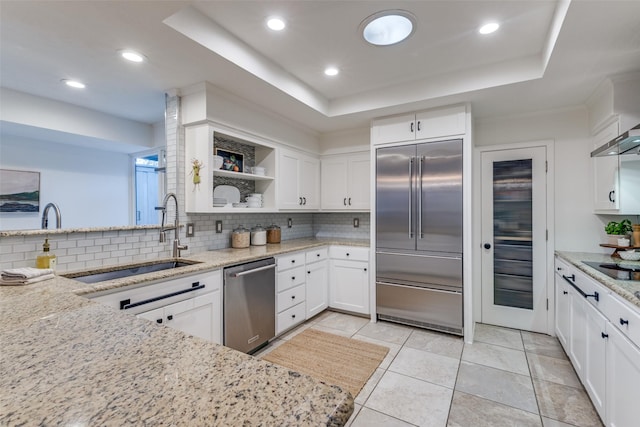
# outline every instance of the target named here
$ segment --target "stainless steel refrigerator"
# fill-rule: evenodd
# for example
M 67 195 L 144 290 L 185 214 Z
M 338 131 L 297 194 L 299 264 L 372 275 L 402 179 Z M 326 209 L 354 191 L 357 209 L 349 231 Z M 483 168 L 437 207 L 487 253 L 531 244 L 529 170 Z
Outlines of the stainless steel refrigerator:
M 463 202 L 462 191 L 462 140 L 458 139 L 376 149 L 376 264 L 377 318 L 463 335 L 462 227 Z

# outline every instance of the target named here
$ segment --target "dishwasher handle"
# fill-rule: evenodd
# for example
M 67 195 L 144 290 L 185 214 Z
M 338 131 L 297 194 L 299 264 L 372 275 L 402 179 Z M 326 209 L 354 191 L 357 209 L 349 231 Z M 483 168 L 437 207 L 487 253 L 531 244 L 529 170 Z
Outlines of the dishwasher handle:
M 276 268 L 276 264 L 273 264 L 269 265 L 252 269 L 230 274 L 230 277 L 240 277 L 258 272 L 272 269 Z

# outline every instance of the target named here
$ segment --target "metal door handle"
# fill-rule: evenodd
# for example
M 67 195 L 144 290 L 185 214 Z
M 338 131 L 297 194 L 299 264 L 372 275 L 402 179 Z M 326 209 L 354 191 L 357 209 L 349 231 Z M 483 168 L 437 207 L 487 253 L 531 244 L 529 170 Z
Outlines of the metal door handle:
M 417 123 L 417 131 L 421 131 L 421 123 L 419 120 Z
M 167 315 L 167 320 L 171 321 L 172 319 L 173 321 L 173 315 L 169 315 L 168 317 Z
M 414 157 L 411 157 L 409 161 L 409 203 L 408 220 L 408 224 L 409 238 L 413 238 L 412 216 L 413 202 L 412 204 L 413 186 L 413 167 Z M 413 128 L 413 123 L 412 126 Z
M 302 197 L 299 197 L 299 205 L 302 205 Z
M 232 274 L 231 277 L 239 277 L 258 272 L 271 269 L 273 269 L 277 266 L 273 264 L 253 269 L 240 272 Z
M 344 198 L 343 201 L 344 206 L 348 205 L 347 204 L 347 198 Z
M 605 332 L 601 332 L 601 337 L 604 339 L 608 338 L 609 335 L 604 333 Z
M 348 205 L 351 206 L 351 199 L 349 196 L 348 201 Z
M 306 205 L 307 201 L 306 202 L 306 197 L 303 197 L 303 204 Z
M 622 319 L 624 318 L 620 318 L 619 321 L 620 325 L 622 326 L 626 324 L 627 326 L 629 323 L 629 321 L 627 320 Z
M 413 133 L 414 131 L 414 124 L 415 123 L 411 122 L 410 127 L 410 132 Z
M 610 202 L 615 203 L 615 197 L 614 199 L 615 194 L 615 190 L 613 190 L 609 192 L 609 198 Z
M 491 248 L 491 244 L 487 243 L 486 243 L 482 246 L 486 249 L 490 249 Z
M 423 191 L 422 182 L 422 167 L 424 159 L 424 156 L 420 156 L 420 159 L 418 164 L 419 168 L 417 179 L 419 182 L 419 188 L 418 193 L 419 197 L 418 206 L 418 211 L 417 216 L 418 214 L 418 235 L 419 239 L 423 239 L 422 224 L 422 189 Z M 418 123 L 418 131 L 419 129 L 419 122 Z

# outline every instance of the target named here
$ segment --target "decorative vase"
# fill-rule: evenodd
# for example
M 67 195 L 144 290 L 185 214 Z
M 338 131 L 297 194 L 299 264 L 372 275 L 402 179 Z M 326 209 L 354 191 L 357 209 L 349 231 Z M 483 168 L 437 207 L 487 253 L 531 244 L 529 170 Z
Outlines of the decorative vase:
M 618 246 L 618 239 L 626 237 L 625 235 L 612 234 L 608 234 L 607 237 L 608 239 L 607 243 L 610 245 Z
M 632 227 L 632 238 L 633 238 L 632 242 L 633 246 L 638 247 L 640 247 L 640 224 L 633 224 Z

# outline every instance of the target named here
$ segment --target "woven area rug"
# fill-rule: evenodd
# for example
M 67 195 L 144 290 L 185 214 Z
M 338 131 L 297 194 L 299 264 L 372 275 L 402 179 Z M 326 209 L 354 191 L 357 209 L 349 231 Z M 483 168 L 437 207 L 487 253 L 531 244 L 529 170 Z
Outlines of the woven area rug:
M 265 355 L 262 359 L 311 376 L 326 383 L 337 385 L 350 392 L 354 398 L 366 383 L 369 378 L 383 360 L 389 350 L 385 347 L 312 329 L 306 329 L 269 353 Z

